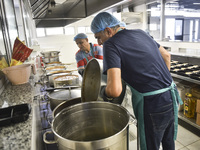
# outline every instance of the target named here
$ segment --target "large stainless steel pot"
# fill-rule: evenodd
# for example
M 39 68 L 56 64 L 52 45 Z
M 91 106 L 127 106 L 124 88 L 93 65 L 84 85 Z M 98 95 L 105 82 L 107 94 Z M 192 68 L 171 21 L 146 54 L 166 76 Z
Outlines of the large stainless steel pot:
M 53 87 L 54 85 L 54 80 L 52 80 L 56 77 L 64 75 L 71 75 L 71 73 L 69 72 L 62 72 L 64 73 L 60 73 L 52 74 L 47 76 L 49 83 L 49 85 Z M 62 70 L 61 69 L 61 71 L 62 71 Z M 63 69 L 63 71 L 64 71 L 64 70 Z
M 58 65 L 56 66 L 47 67 L 46 66 L 45 71 L 49 73 L 49 72 L 56 71 L 58 69 L 65 70 L 67 68 L 63 65 Z
M 79 86 L 79 76 L 77 75 L 61 75 L 63 76 L 58 76 L 53 79 L 55 89 L 56 88 L 61 88 L 67 86 Z
M 61 64 L 61 62 L 51 62 L 53 63 L 49 63 L 45 64 L 45 67 L 49 67 L 62 65 Z
M 42 60 L 44 63 L 49 63 L 50 62 L 50 58 L 46 57 L 43 57 Z
M 128 143 L 130 116 L 129 112 L 123 107 L 119 105 L 106 102 L 100 102 L 94 101 L 96 102 L 87 102 L 74 105 L 62 110 L 59 114 L 56 115 L 52 122 L 52 132 L 54 133 L 55 141 L 53 142 L 46 140 L 46 134 L 49 134 L 49 132 L 44 133 L 44 142 L 50 144 L 57 143 L 59 150 L 127 150 L 129 146 Z
M 51 51 L 50 53 L 52 57 L 59 56 L 57 55 L 61 52 L 59 51 Z
M 61 103 L 69 100 L 74 98 L 78 98 L 81 97 L 81 88 L 74 88 L 76 89 L 61 90 L 52 92 L 48 94 L 48 97 L 50 101 L 50 107 L 52 111 L 53 111 L 55 107 Z
M 46 56 L 46 58 L 51 56 L 50 52 L 41 52 L 41 53 L 45 58 Z
M 52 111 L 52 116 L 53 118 L 64 109 L 68 107 L 76 104 L 81 103 L 81 97 L 77 98 L 75 98 L 68 100 L 64 102 L 63 102 L 54 108 L 53 113 Z
M 50 63 L 55 62 L 59 62 L 59 56 L 53 56 L 55 57 L 50 57 Z
M 41 54 L 45 57 L 49 57 L 54 56 L 52 57 L 59 56 L 57 55 L 61 52 L 59 51 L 47 51 L 45 52 L 41 52 Z

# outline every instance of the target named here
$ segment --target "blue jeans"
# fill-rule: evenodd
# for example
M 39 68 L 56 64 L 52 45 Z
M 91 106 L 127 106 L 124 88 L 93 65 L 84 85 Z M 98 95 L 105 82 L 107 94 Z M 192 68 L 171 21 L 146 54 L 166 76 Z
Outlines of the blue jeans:
M 154 112 L 145 112 L 144 115 L 145 131 L 147 147 L 147 150 L 159 150 L 160 144 L 162 143 L 163 150 L 175 150 L 175 144 L 173 139 L 174 137 L 174 119 L 173 104 L 171 103 L 169 103 L 162 106 L 163 107 L 156 108 L 152 111 Z

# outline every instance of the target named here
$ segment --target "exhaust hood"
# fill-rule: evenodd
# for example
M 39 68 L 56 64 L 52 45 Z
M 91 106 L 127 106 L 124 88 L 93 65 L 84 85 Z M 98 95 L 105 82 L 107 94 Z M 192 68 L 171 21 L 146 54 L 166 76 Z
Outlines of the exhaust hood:
M 137 23 L 142 23 L 142 21 L 143 13 L 141 12 L 122 12 L 121 15 L 121 21 L 125 22 L 128 26 L 128 24 Z
M 160 2 L 162 0 L 29 0 L 29 5 L 30 3 L 33 18 L 35 21 L 36 27 L 62 27 L 68 25 L 81 19 L 85 18 L 98 12 L 103 10 L 108 11 L 110 11 L 115 12 L 113 11 L 121 12 L 121 9 L 128 7 L 130 12 L 134 12 L 133 8 L 138 5 L 147 4 L 152 5 L 156 2 Z M 192 3 L 200 1 L 198 0 L 166 0 L 166 3 L 169 4 L 172 2 L 177 2 L 182 7 L 186 8 L 195 9 L 195 10 L 200 8 Z M 131 13 L 124 14 L 123 18 L 124 18 L 126 23 L 132 23 L 136 22 L 141 21 L 141 14 L 137 15 L 138 14 L 132 14 L 136 17 L 131 16 Z M 125 16 L 128 15 L 128 18 Z M 132 20 L 135 19 L 135 21 Z
M 35 21 L 36 27 L 62 27 L 87 17 L 93 14 L 110 7 L 110 6 L 117 5 L 121 5 L 121 3 L 126 3 L 132 1 L 130 0 L 29 0 L 31 6 L 33 18 Z

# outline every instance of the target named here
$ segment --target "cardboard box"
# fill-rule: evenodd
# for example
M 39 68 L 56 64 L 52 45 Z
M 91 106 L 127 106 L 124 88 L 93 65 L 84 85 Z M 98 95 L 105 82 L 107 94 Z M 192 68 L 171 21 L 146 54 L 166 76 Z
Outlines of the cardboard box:
M 200 113 L 200 99 L 197 99 L 196 108 L 196 112 L 199 113 Z
M 191 89 L 192 96 L 197 98 L 200 99 L 200 86 L 196 86 Z
M 197 113 L 196 122 L 196 124 L 200 126 L 200 113 Z

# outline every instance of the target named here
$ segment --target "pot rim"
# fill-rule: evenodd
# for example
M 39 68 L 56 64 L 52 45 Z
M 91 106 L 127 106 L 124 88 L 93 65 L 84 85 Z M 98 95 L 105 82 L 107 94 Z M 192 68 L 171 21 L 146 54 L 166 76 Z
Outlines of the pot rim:
M 74 98 L 67 99 L 68 98 L 64 99 L 56 99 L 51 96 L 50 95 L 50 94 L 55 93 L 57 93 L 65 91 L 70 91 L 67 89 L 59 89 L 58 91 L 54 91 L 47 94 L 47 96 L 51 99 L 49 100 L 53 99 L 52 100 L 62 101 L 65 100 L 63 101 L 69 100 Z M 71 89 L 71 91 L 77 90 L 81 90 L 81 88 L 74 88 L 76 89 Z M 73 97 L 75 98 L 77 97 Z
M 120 131 L 113 135 L 106 138 L 92 141 L 81 141 L 71 140 L 63 137 L 58 134 L 57 133 L 54 129 L 53 126 L 56 119 L 63 110 L 60 112 L 53 118 L 51 126 L 53 132 L 57 137 L 58 138 L 66 142 L 71 143 L 83 144 L 98 143 L 105 142 L 105 140 L 112 140 L 110 139 L 114 138 L 120 134 L 122 134 L 123 131 L 127 129 L 126 128 L 129 126 L 130 118 L 130 114 L 127 109 L 126 109 L 122 106 L 120 105 L 107 102 L 97 101 L 93 101 L 89 102 L 86 102 L 78 104 L 72 105 L 74 106 L 70 106 L 67 108 L 71 108 L 76 107 L 76 106 L 86 104 L 84 105 L 91 103 L 103 103 L 119 107 L 125 111 L 128 117 L 128 121 L 126 125 L 125 125 L 123 129 L 120 130 Z M 57 143 L 59 143 L 58 141 Z
M 47 53 L 51 53 L 54 52 L 52 53 L 56 52 L 60 53 L 60 51 L 45 51 L 40 53 L 45 53 L 43 54 Z
M 70 73 L 66 72 L 61 72 L 59 73 L 47 74 L 48 77 L 51 77 L 61 75 L 63 75 L 72 74 L 69 72 Z
M 70 101 L 72 101 L 76 99 L 80 99 L 80 103 L 81 103 L 81 97 L 73 98 L 63 102 L 61 103 L 55 107 L 54 110 L 52 111 L 52 117 L 55 118 L 60 112 L 55 115 L 56 108 L 57 109 L 65 103 Z M 68 106 L 68 107 L 71 107 L 71 106 Z M 75 103 L 74 105 L 76 105 Z M 79 103 L 76 103 L 79 104 Z M 73 105 L 72 105 L 73 106 Z M 67 108 L 67 107 L 66 108 Z

